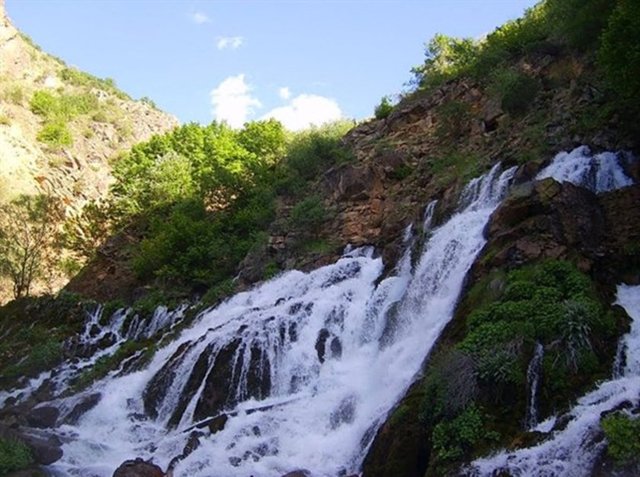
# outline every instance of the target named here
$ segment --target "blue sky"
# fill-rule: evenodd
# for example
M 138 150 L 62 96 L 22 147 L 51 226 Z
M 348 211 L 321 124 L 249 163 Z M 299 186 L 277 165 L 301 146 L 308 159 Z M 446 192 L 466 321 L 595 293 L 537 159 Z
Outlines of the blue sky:
M 410 68 L 422 62 L 425 42 L 437 33 L 459 36 L 480 37 L 508 19 L 516 18 L 536 2 L 532 0 L 229 0 L 206 1 L 184 0 L 6 0 L 6 8 L 15 25 L 48 52 L 60 57 L 68 63 L 97 76 L 114 78 L 121 88 L 135 98 L 149 96 L 160 108 L 177 116 L 182 122 L 195 121 L 207 124 L 214 119 L 224 119 L 234 126 L 251 119 L 275 116 L 291 129 L 339 116 L 359 119 L 369 116 L 382 96 L 400 93 L 411 76 Z

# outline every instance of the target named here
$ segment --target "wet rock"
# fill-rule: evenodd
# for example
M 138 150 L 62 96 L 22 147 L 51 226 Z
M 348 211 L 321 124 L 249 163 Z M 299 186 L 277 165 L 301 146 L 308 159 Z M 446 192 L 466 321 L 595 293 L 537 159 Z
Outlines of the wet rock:
M 19 437 L 31 450 L 35 462 L 42 465 L 50 465 L 57 461 L 63 456 L 63 452 L 61 448 L 62 443 L 56 436 L 24 434 Z
M 121 464 L 116 470 L 113 475 L 113 477 L 165 477 L 165 474 L 159 466 L 145 461 L 141 458 L 137 458 L 134 460 L 128 460 Z
M 311 477 L 311 472 L 305 469 L 298 469 L 300 470 L 295 470 L 286 474 L 285 474 L 281 477 Z
M 194 413 L 194 419 L 199 420 L 219 414 L 224 408 L 230 400 L 230 397 L 234 390 L 231 385 L 233 375 L 234 357 L 241 343 L 240 339 L 236 339 L 228 344 L 218 352 L 215 358 L 215 362 L 213 367 L 206 377 L 206 381 L 201 396 L 196 405 Z M 187 391 L 192 388 L 192 395 L 198 389 L 204 376 L 200 379 L 191 379 L 194 375 L 193 372 L 185 388 Z
M 76 424 L 81 416 L 96 406 L 99 402 L 101 398 L 101 393 L 93 393 L 82 397 L 80 401 L 74 406 L 68 414 L 64 417 L 63 422 L 67 424 Z
M 325 328 L 320 330 L 318 337 L 316 341 L 315 348 L 320 363 L 324 363 L 325 359 L 326 349 L 326 343 L 330 336 L 329 331 Z
M 153 377 L 147 385 L 143 393 L 143 401 L 146 414 L 153 418 L 158 417 L 158 409 L 165 398 L 169 389 L 172 386 L 176 368 L 180 365 L 186 354 L 194 344 L 190 342 L 186 342 L 179 346 L 179 347 L 167 362 Z
M 43 406 L 32 409 L 26 415 L 27 422 L 29 426 L 37 428 L 50 428 L 55 427 L 58 418 L 61 412 L 56 407 L 50 406 Z

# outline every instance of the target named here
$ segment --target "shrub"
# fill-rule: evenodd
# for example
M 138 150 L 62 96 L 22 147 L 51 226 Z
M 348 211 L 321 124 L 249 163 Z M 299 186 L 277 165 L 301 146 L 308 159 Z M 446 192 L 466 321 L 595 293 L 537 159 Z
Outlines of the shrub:
M 452 139 L 453 140 L 457 139 L 465 133 L 469 125 L 470 109 L 468 104 L 460 101 L 451 100 L 444 103 L 437 108 L 438 118 L 438 122 L 436 130 L 436 135 L 442 140 Z
M 560 261 L 549 261 L 541 264 L 512 271 L 506 276 L 506 285 L 500 298 L 473 311 L 467 319 L 468 332 L 465 338 L 458 344 L 458 348 L 470 354 L 476 361 L 478 376 L 492 393 L 500 388 L 496 385 L 520 385 L 526 378 L 526 350 L 531 348 L 536 341 L 544 344 L 547 351 L 545 355 L 545 379 L 543 385 L 548 391 L 564 389 L 569 377 L 585 378 L 597 372 L 602 365 L 598 355 L 603 352 L 602 345 L 615 335 L 615 319 L 604 312 L 593 296 L 590 280 L 569 263 Z
M 619 413 L 615 413 L 602 418 L 601 425 L 607 440 L 607 453 L 613 459 L 616 464 L 621 465 L 630 464 L 639 460 L 640 452 L 640 419 L 631 417 L 627 415 Z
M 535 79 L 512 69 L 503 68 L 498 70 L 492 77 L 491 83 L 489 87 L 492 94 L 500 99 L 502 108 L 508 113 L 514 116 L 519 116 L 526 112 L 538 93 L 539 85 Z
M 334 165 L 348 162 L 353 159 L 352 152 L 343 145 L 341 140 L 344 135 L 353 125 L 345 120 L 319 127 L 313 128 L 296 134 L 289 146 L 285 162 L 287 167 L 304 180 L 314 179 L 319 173 L 328 169 Z
M 450 420 L 446 420 L 442 421 L 435 426 L 432 434 L 433 450 L 436 454 L 439 462 L 446 463 L 459 460 L 472 450 L 485 436 L 484 421 L 482 414 L 475 405 L 471 405 L 454 418 Z
M 326 218 L 326 212 L 324 206 L 320 197 L 316 196 L 310 196 L 300 202 L 294 206 L 291 212 L 291 223 L 293 227 L 306 234 L 313 235 L 316 233 Z
M 36 137 L 38 141 L 42 142 L 54 147 L 69 146 L 73 144 L 72 136 L 65 122 L 58 121 L 46 122 Z
M 24 469 L 34 463 L 34 459 L 30 450 L 24 443 L 14 439 L 0 438 L 0 475 L 5 475 L 18 470 Z
M 383 119 L 388 117 L 393 110 L 394 107 L 389 97 L 388 96 L 384 96 L 374 110 L 374 114 L 376 119 Z

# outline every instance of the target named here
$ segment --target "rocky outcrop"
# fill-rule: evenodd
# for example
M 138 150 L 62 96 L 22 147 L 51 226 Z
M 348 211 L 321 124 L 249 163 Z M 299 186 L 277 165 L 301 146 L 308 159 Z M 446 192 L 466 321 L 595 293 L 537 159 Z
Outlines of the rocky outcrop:
M 142 141 L 148 140 L 152 135 L 168 131 L 179 124 L 176 118 L 157 109 L 147 102 L 133 100 L 110 84 L 77 71 L 75 76 L 69 74 L 70 68 L 59 59 L 49 56 L 13 26 L 2 5 L 0 12 L 0 62 L 2 69 L 0 80 L 0 174 L 0 204 L 20 194 L 44 193 L 60 199 L 67 216 L 75 215 L 89 201 L 104 198 L 113 180 L 110 161 L 119 153 Z M 70 96 L 84 95 L 95 98 L 96 107 L 86 114 L 79 114 L 69 119 L 65 124 L 72 137 L 72 144 L 53 146 L 43 142 L 37 138 L 45 122 L 44 118 L 34 113 L 29 105 L 33 95 L 39 91 Z M 55 269 L 48 273 L 49 283 L 36 283 L 35 293 L 58 291 L 68 279 L 61 270 Z M 9 286 L 0 281 L 0 304 L 10 296 Z

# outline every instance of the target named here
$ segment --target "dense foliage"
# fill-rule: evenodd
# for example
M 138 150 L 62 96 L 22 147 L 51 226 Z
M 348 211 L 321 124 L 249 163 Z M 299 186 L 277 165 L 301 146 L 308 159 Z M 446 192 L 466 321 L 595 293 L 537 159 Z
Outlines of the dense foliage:
M 14 439 L 0 438 L 0 475 L 6 475 L 14 471 L 25 469 L 34 462 L 34 460 L 31 452 L 27 446 L 21 442 Z
M 484 297 L 467 318 L 467 330 L 460 342 L 433 357 L 424 380 L 420 420 L 432 433 L 434 457 L 433 466 L 440 467 L 468 458 L 480 447 L 486 448 L 500 442 L 502 425 L 491 424 L 502 420 L 516 423 L 525 416 L 527 371 L 536 343 L 542 344 L 544 351 L 539 396 L 547 405 L 542 412 L 553 412 L 563 408 L 582 386 L 593 382 L 600 373 L 604 376 L 609 371 L 610 346 L 616 333 L 616 319 L 601 307 L 589 278 L 568 262 L 549 261 L 508 272 L 500 291 L 492 297 L 479 283 L 469 294 Z M 516 414 L 506 419 L 501 414 L 507 409 L 516 409 Z
M 640 458 L 640 419 L 621 413 L 608 414 L 600 421 L 607 440 L 607 452 L 617 465 L 623 465 L 638 461 Z
M 640 102 L 636 94 L 640 86 L 640 55 L 638 45 L 640 30 L 640 5 L 633 0 L 542 0 L 535 6 L 527 10 L 522 18 L 507 22 L 480 40 L 454 38 L 439 34 L 426 44 L 424 62 L 412 69 L 414 77 L 412 82 L 418 90 L 431 90 L 451 80 L 463 77 L 471 78 L 488 85 L 505 70 L 510 70 L 517 59 L 528 54 L 553 54 L 563 49 L 569 49 L 578 53 L 597 54 L 600 73 L 614 93 L 621 96 L 624 101 L 623 109 L 631 107 L 636 111 L 640 110 Z M 535 96 L 535 86 L 526 82 L 527 71 L 520 71 L 521 80 L 512 84 L 506 93 L 514 99 L 501 98 L 508 103 L 517 100 L 525 105 Z M 516 113 L 524 109 L 522 104 L 516 106 Z
M 94 204 L 87 207 L 86 223 L 77 219 L 68 229 L 68 241 L 82 251 L 94 241 L 95 232 L 102 232 L 97 222 L 104 223 L 106 214 L 112 222 L 125 226 L 135 223 L 141 228 L 142 240 L 133 252 L 132 266 L 139 277 L 162 286 L 167 285 L 204 289 L 223 283 L 235 274 L 237 266 L 249 251 L 267 243 L 265 232 L 275 217 L 276 200 L 279 195 L 294 204 L 289 225 L 306 235 L 314 235 L 325 218 L 324 208 L 317 197 L 310 195 L 307 183 L 332 166 L 350 160 L 351 156 L 342 144 L 341 137 L 352 124 L 345 122 L 308 130 L 294 135 L 285 131 L 280 122 L 269 120 L 247 123 L 243 129 L 235 130 L 223 124 L 213 123 L 207 126 L 188 124 L 133 148 L 114 164 L 115 181 L 111 200 L 101 206 Z M 268 275 L 273 273 L 274 263 L 269 263 Z

